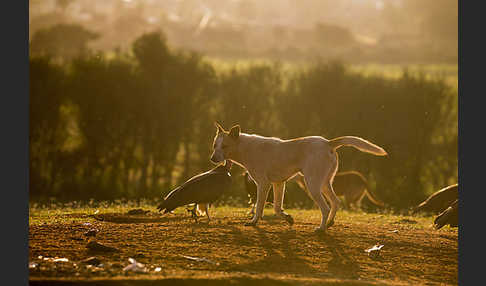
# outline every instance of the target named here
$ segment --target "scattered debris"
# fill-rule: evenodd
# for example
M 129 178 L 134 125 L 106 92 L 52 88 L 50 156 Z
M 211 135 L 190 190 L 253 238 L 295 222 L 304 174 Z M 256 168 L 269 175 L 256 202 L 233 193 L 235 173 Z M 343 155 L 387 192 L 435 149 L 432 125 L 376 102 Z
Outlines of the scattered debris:
M 365 250 L 365 252 L 367 252 L 369 257 L 373 258 L 377 258 L 379 256 L 381 248 L 385 245 L 380 245 L 378 242 L 377 244 L 370 248 Z
M 97 235 L 96 234 L 100 231 L 99 230 L 94 228 L 92 229 L 91 229 L 85 232 L 84 235 L 89 237 L 93 237 Z
M 161 267 L 156 267 L 154 270 L 154 272 L 160 272 L 162 270 Z
M 93 213 L 96 214 L 100 213 L 99 212 L 99 210 L 97 210 Z
M 39 264 L 35 262 L 30 262 L 29 265 L 29 269 L 34 269 L 39 266 Z
M 130 264 L 122 269 L 125 272 L 130 271 L 140 273 L 144 273 L 148 272 L 148 270 L 145 266 L 144 264 L 138 262 L 134 259 L 132 258 L 127 259 L 129 260 Z
M 38 256 L 38 258 L 44 260 L 42 261 L 57 262 L 69 262 L 69 259 L 65 258 L 53 257 L 46 257 Z
M 91 226 L 92 224 L 88 222 L 81 224 L 84 226 Z
M 394 233 L 398 233 L 399 232 L 396 228 L 395 230 L 391 230 L 388 232 Z
M 73 240 L 80 241 L 84 241 L 84 239 L 80 237 L 76 237 L 74 236 L 70 238 Z
M 97 257 L 90 257 L 88 258 L 83 260 L 80 262 L 87 264 L 97 266 L 101 264 L 100 258 L 99 260 Z
M 90 241 L 87 245 L 86 247 L 90 250 L 94 251 L 111 252 L 117 251 L 119 250 L 113 247 L 107 246 L 106 246 L 95 241 Z
M 193 257 L 189 256 L 181 255 L 183 257 L 190 260 L 201 262 L 207 262 L 212 264 L 219 265 L 219 263 L 212 261 L 206 258 Z
M 130 215 L 137 215 L 141 214 L 144 215 L 151 211 L 149 210 L 144 210 L 140 208 L 138 209 L 133 209 L 128 211 L 127 214 Z

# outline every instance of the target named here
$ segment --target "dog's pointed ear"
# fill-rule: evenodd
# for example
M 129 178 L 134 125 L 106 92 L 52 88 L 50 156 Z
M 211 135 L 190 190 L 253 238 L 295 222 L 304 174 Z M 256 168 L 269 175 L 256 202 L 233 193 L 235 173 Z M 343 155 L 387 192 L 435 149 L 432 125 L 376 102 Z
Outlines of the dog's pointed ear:
M 224 132 L 223 126 L 222 128 L 221 126 L 218 122 L 214 122 L 215 125 L 217 129 L 217 133 L 219 134 L 220 132 Z
M 233 139 L 237 139 L 239 137 L 240 133 L 240 126 L 238 125 L 236 125 L 231 128 L 229 133 L 230 137 L 235 138 Z

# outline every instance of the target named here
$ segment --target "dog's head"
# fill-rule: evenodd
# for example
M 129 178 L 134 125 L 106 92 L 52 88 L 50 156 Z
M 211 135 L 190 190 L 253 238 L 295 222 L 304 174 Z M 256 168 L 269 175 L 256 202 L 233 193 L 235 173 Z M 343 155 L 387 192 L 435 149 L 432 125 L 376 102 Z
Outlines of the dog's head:
M 240 126 L 238 125 L 233 126 L 229 131 L 225 131 L 219 124 L 215 122 L 216 127 L 217 129 L 216 134 L 214 138 L 213 145 L 213 151 L 210 160 L 214 163 L 219 163 L 227 159 L 232 159 L 238 145 L 239 141 L 240 130 Z

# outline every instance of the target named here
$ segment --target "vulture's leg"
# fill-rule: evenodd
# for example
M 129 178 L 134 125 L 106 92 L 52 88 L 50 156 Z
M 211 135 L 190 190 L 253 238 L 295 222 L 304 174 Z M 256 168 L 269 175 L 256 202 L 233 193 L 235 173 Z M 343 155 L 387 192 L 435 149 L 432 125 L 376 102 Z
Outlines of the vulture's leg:
M 194 219 L 197 224 L 198 220 L 198 217 L 196 212 L 197 206 L 197 204 L 194 204 L 194 207 L 191 209 L 187 209 L 187 211 L 191 213 L 191 218 L 195 218 Z
M 209 205 L 210 204 L 205 204 L 204 207 L 205 212 L 208 219 L 208 224 L 210 220 L 209 211 L 208 213 Z

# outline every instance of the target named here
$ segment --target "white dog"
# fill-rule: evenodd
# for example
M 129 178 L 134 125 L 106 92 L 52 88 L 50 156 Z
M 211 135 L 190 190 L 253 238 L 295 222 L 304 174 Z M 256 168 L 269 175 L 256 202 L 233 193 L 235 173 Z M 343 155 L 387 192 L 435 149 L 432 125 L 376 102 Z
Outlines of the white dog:
M 213 144 L 213 152 L 210 160 L 215 163 L 230 160 L 247 169 L 250 175 L 257 185 L 257 193 L 256 212 L 251 221 L 245 225 L 255 225 L 261 217 L 270 186 L 273 185 L 274 197 L 274 210 L 276 214 L 282 216 L 292 225 L 293 221 L 292 217 L 283 211 L 282 206 L 286 181 L 299 173 L 303 175 L 308 190 L 312 198 L 320 208 L 321 214 L 321 223 L 316 232 L 325 232 L 327 227 L 333 225 L 336 212 L 340 202 L 333 190 L 332 185 L 333 178 L 338 168 L 338 158 L 336 149 L 342 146 L 352 146 L 361 151 L 380 156 L 388 155 L 384 149 L 361 138 L 352 136 L 345 136 L 329 140 L 319 136 L 310 136 L 287 140 L 277 138 L 241 133 L 239 124 L 234 126 L 227 132 L 216 122 L 217 131 Z M 322 194 L 323 192 L 331 206 L 330 210 Z

